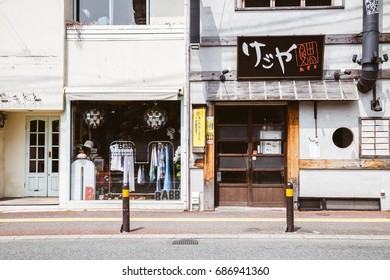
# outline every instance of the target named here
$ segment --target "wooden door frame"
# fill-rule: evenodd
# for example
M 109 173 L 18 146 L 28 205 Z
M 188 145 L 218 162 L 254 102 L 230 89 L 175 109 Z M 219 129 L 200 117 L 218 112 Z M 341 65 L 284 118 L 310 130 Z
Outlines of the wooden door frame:
M 276 104 L 275 106 L 285 107 L 285 123 L 284 130 L 286 134 L 285 138 L 283 142 L 285 154 L 284 159 L 284 171 L 285 169 L 284 183 L 291 182 L 296 186 L 298 185 L 299 175 L 299 102 L 289 102 L 284 104 Z M 218 206 L 219 200 L 219 192 L 216 181 L 215 172 L 217 168 L 217 164 L 214 160 L 216 151 L 215 150 L 214 141 L 217 139 L 213 139 L 212 146 L 207 146 L 205 157 L 206 158 L 205 171 L 205 180 L 207 177 L 207 183 L 209 186 L 212 184 L 214 191 L 213 201 L 215 206 Z M 207 115 L 215 118 L 215 103 L 209 102 L 207 109 Z M 247 103 L 245 104 L 232 104 L 232 106 L 254 107 L 261 107 L 261 104 L 256 104 L 252 105 Z M 248 186 L 248 203 L 253 200 L 253 192 Z M 266 106 L 274 106 L 269 104 L 263 104 Z M 214 161 L 213 165 L 211 161 Z M 251 196 L 252 200 L 250 200 Z

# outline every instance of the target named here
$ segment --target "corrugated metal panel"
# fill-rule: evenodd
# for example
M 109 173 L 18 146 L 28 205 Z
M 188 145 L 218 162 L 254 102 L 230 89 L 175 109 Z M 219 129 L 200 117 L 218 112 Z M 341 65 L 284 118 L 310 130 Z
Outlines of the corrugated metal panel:
M 295 100 L 299 101 L 310 100 L 358 100 L 359 98 L 356 86 L 356 80 L 349 80 L 304 80 L 260 81 L 227 81 L 223 82 L 215 81 L 207 81 L 207 100 L 214 101 L 222 100 L 226 101 L 239 100 L 269 101 L 282 100 Z

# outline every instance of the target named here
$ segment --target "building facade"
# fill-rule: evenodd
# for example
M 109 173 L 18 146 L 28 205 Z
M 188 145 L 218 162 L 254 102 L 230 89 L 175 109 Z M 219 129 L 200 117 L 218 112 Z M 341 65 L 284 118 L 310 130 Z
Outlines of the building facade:
M 285 207 L 285 185 L 290 181 L 294 186 L 294 200 L 298 209 L 354 209 L 389 210 L 390 124 L 389 102 L 390 72 L 387 58 L 390 48 L 389 4 L 384 1 L 304 0 L 294 1 L 226 0 L 222 1 L 200 0 L 119 0 L 52 0 L 26 1 L 14 0 L 0 3 L 0 34 L 6 43 L 0 46 L 0 198 L 15 197 L 58 197 L 60 206 L 65 208 L 94 207 L 121 207 L 122 185 L 129 185 L 132 208 L 211 210 L 223 206 Z
M 0 31 L 7 44 L 2 44 L 1 55 L 1 73 L 2 115 L 6 120 L 1 132 L 1 172 L 0 197 L 58 197 L 60 206 L 65 208 L 82 207 L 121 207 L 122 185 L 128 184 L 131 191 L 132 207 L 182 209 L 186 208 L 187 195 L 185 186 L 186 172 L 179 172 L 187 166 L 182 164 L 181 155 L 186 153 L 187 132 L 185 126 L 187 119 L 185 112 L 186 66 L 186 1 L 176 0 L 162 1 L 150 0 L 122 1 L 102 0 L 68 0 L 62 1 L 8 1 L 0 4 L 4 22 Z
M 0 131 L 1 155 L 0 197 L 47 196 L 58 196 L 60 175 L 59 152 L 60 134 L 65 131 L 65 126 L 61 117 L 64 109 L 63 93 L 64 81 L 64 38 L 65 34 L 63 21 L 65 12 L 62 1 L 32 1 L 8 1 L 0 3 L 0 10 L 2 21 L 0 32 L 2 39 L 0 50 L 0 73 L 1 115 L 2 123 Z
M 389 5 L 384 1 L 284 1 L 228 0 L 222 1 L 192 1 L 191 21 L 190 78 L 190 102 L 193 110 L 202 107 L 206 109 L 207 124 L 204 143 L 201 150 L 192 142 L 189 174 L 191 192 L 201 192 L 202 210 L 212 210 L 217 206 L 245 206 L 284 207 L 285 185 L 290 181 L 294 186 L 294 199 L 299 209 L 389 209 L 389 105 L 388 101 L 389 71 L 386 54 L 389 50 Z M 192 116 L 192 122 L 198 121 Z

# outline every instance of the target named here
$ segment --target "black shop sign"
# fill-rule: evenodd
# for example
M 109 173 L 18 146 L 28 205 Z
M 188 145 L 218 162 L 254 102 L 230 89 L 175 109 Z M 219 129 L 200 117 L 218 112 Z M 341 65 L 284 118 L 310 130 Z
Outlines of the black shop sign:
M 310 36 L 266 36 L 262 37 L 256 36 L 243 36 L 237 38 L 237 79 L 241 80 L 256 79 L 273 79 L 292 78 L 296 79 L 301 78 L 322 79 L 324 44 L 324 35 Z

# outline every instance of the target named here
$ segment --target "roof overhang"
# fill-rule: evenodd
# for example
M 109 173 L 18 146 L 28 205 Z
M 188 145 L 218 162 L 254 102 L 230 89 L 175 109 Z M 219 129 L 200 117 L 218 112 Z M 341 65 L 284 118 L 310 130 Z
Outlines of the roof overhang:
M 75 100 L 96 101 L 156 101 L 154 100 L 172 101 L 179 100 L 179 98 L 183 93 L 183 89 L 179 87 L 173 88 L 160 87 L 156 88 L 144 87 L 140 88 L 128 87 L 112 87 L 108 88 L 100 87 L 65 87 L 64 91 L 66 99 L 71 101 Z
M 256 81 L 227 81 L 223 82 L 215 81 L 207 81 L 207 99 L 211 101 L 217 101 L 221 100 L 230 101 L 235 100 L 272 101 L 280 100 L 289 101 L 299 101 L 322 100 L 354 101 L 359 99 L 358 91 L 356 85 L 356 81 L 353 79 L 343 80 L 286 80 L 276 81 L 272 80 Z

